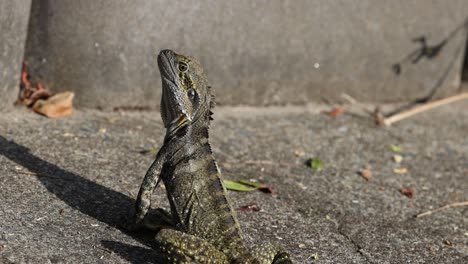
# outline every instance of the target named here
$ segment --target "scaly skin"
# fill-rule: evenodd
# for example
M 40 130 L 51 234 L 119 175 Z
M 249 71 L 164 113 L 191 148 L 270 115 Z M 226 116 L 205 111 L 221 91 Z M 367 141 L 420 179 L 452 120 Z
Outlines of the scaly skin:
M 169 263 L 276 263 L 292 263 L 287 252 L 277 244 L 267 244 L 250 249 L 245 246 L 241 230 L 236 215 L 229 202 L 219 169 L 213 156 L 209 141 L 209 128 L 214 100 L 201 66 L 195 59 L 177 54 L 169 50 L 162 50 L 158 57 L 158 64 L 162 80 L 163 91 L 161 103 L 161 115 L 167 131 L 163 146 L 146 174 L 140 189 L 135 207 L 136 211 L 133 220 L 127 227 L 131 230 L 146 228 L 160 230 L 156 237 L 157 247 Z M 164 183 L 171 208 L 170 213 L 158 208 L 151 221 L 147 215 L 151 205 L 150 197 L 161 178 Z

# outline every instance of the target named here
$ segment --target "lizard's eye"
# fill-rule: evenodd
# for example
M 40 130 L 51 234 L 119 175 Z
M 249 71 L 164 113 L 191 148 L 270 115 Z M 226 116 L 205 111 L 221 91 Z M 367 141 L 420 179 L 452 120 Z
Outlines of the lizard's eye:
M 195 97 L 196 93 L 194 89 L 190 88 L 189 90 L 188 88 L 187 94 L 188 96 L 192 101 Z
M 189 67 L 188 66 L 185 62 L 180 62 L 178 65 L 178 69 L 180 72 L 184 72 L 188 71 Z

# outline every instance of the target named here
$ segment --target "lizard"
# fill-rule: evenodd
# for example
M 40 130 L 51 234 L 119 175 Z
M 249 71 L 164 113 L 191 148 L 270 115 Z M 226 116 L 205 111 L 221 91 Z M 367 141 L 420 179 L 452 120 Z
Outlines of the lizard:
M 242 263 L 275 264 L 292 263 L 289 253 L 278 244 L 268 243 L 251 248 L 246 246 L 240 226 L 227 194 L 220 171 L 213 155 L 212 149 L 208 140 L 210 123 L 213 114 L 212 110 L 215 104 L 212 89 L 200 64 L 195 58 L 182 55 L 169 50 L 162 50 L 159 54 L 157 60 L 162 82 L 161 115 L 166 131 L 163 144 L 143 180 L 135 204 L 135 212 L 127 226 L 128 230 L 151 229 L 159 231 L 155 237 L 157 249 L 168 263 Z M 170 206 L 170 213 L 158 207 L 150 220 L 151 195 L 161 180 L 165 186 Z

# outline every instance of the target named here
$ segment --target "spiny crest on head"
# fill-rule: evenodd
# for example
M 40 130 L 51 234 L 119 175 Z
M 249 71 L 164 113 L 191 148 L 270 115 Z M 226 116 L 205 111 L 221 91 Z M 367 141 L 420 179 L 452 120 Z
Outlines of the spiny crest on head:
M 207 86 L 207 89 L 210 96 L 211 96 L 210 101 L 209 120 L 214 120 L 212 116 L 213 116 L 213 114 L 212 109 L 215 108 L 216 104 L 215 100 L 215 96 L 212 90 L 212 86 Z
M 211 98 L 210 99 L 210 109 L 212 109 L 216 106 L 215 97 L 214 93 L 213 92 L 212 86 L 207 85 L 209 86 L 207 86 L 208 94 L 209 94 Z

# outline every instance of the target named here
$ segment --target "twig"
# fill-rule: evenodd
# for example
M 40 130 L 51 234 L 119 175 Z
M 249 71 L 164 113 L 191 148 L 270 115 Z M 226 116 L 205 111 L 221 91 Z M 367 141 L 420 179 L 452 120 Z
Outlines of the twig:
M 420 214 L 416 215 L 416 219 L 417 218 L 429 215 L 442 210 L 454 207 L 467 206 L 468 206 L 468 201 L 463 201 L 465 202 L 457 202 L 445 205 L 445 206 L 440 207 L 433 210 L 430 210 Z
M 341 97 L 348 102 L 351 106 L 355 106 L 362 110 L 365 114 L 369 114 L 369 115 L 373 114 L 373 110 L 369 109 L 369 107 L 359 101 L 348 94 L 342 92 Z M 358 115 L 364 115 L 361 113 L 356 113 L 356 111 L 353 112 Z M 351 107 L 350 109 L 347 110 L 351 110 Z
M 351 104 L 357 104 L 359 103 L 356 99 L 349 95 L 345 93 L 343 93 L 342 92 L 341 97 L 347 101 Z
M 422 112 L 430 110 L 430 109 L 454 102 L 465 99 L 468 99 L 468 92 L 466 92 L 457 95 L 438 100 L 424 104 L 425 105 L 418 106 L 408 110 L 394 115 L 383 119 L 383 125 L 388 126 L 389 126 L 394 123 L 414 115 Z
M 110 254 L 113 254 L 113 251 L 109 250 L 109 249 L 99 246 L 94 246 L 94 247 L 106 252 Z
M 47 178 L 58 179 L 62 180 L 71 181 L 71 179 L 69 179 L 62 177 L 58 177 L 50 175 L 37 173 L 28 171 L 15 170 L 16 173 L 30 176 L 34 176 L 39 178 L 43 177 Z
M 26 175 L 35 176 L 41 176 L 37 174 L 38 173 L 28 171 L 24 171 L 16 170 L 18 171 L 14 171 L 17 173 Z

